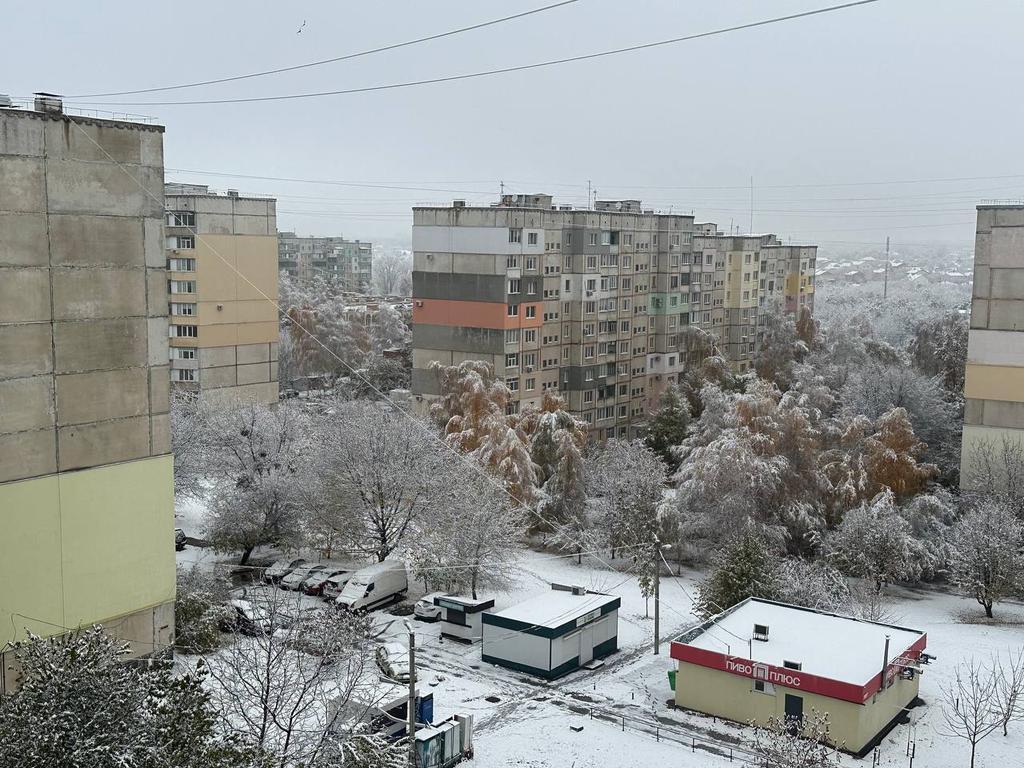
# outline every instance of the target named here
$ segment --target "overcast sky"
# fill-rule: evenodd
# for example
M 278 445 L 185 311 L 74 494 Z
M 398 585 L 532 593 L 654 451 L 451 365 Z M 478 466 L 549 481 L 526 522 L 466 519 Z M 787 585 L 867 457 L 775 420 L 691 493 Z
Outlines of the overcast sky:
M 1024 3 L 1019 0 L 882 0 L 876 4 L 670 46 L 520 73 L 382 92 L 255 104 L 101 107 L 155 116 L 165 127 L 166 177 L 279 196 L 279 229 L 354 237 L 408 239 L 412 204 L 460 199 L 489 204 L 504 180 L 507 191 L 552 193 L 562 202 L 585 204 L 589 179 L 601 199 L 639 198 L 658 210 L 694 211 L 698 219 L 749 230 L 751 175 L 754 179 L 754 229 L 830 246 L 874 242 L 966 244 L 973 240 L 974 205 L 983 199 L 1024 198 L 1024 101 L 1019 92 L 1024 63 Z M 140 3 L 136 0 L 6 3 L 0 49 L 0 91 L 22 97 L 40 89 L 71 95 L 145 88 L 234 75 L 331 57 L 445 31 L 549 4 L 556 0 L 356 2 L 352 0 Z M 95 100 L 157 101 L 230 98 L 353 88 L 517 65 L 670 38 L 826 6 L 830 0 L 582 0 L 493 27 L 351 61 L 216 86 Z M 194 171 L 391 185 L 412 190 L 233 178 Z M 875 181 L 961 179 L 890 185 Z

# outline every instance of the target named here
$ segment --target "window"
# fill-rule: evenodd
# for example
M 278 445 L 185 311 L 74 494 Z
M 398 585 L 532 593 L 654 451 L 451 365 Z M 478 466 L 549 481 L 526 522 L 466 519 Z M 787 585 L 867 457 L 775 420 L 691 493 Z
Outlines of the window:
M 524 343 L 536 343 L 536 330 L 534 329 L 523 330 L 523 339 Z
M 196 373 L 195 369 L 172 369 L 172 380 L 180 382 L 194 382 Z
M 179 280 L 172 280 L 167 282 L 169 283 L 169 291 L 171 294 L 192 293 L 196 293 L 196 281 L 188 280 L 183 281 Z
M 519 363 L 519 357 L 518 353 L 511 353 L 505 355 L 505 368 L 514 368 L 518 367 Z
M 508 255 L 506 258 L 506 268 L 510 269 L 514 268 L 518 268 L 519 264 L 519 260 L 517 255 Z
M 536 378 L 525 378 L 525 391 L 533 391 L 536 387 Z
M 172 302 L 170 306 L 170 314 L 173 316 L 194 316 L 196 313 L 196 303 L 184 303 Z
M 535 232 L 528 232 L 528 238 L 527 245 L 538 245 L 538 234 Z
M 166 247 L 170 249 L 194 249 L 195 245 L 195 238 L 191 236 L 169 236 L 166 240 Z
M 591 314 L 595 313 L 596 309 L 596 302 L 592 301 L 586 301 L 584 304 L 584 314 Z
M 506 329 L 505 332 L 505 343 L 508 344 L 518 343 L 520 338 L 520 329 Z
M 597 239 L 598 237 L 597 233 L 589 233 L 589 245 L 596 246 L 598 241 Z
M 518 377 L 511 377 L 505 379 L 506 386 L 510 392 L 517 392 L 519 388 L 519 381 Z
M 524 352 L 522 356 L 522 360 L 523 366 L 529 369 L 534 367 L 536 363 L 536 352 Z
M 753 687 L 754 691 L 770 695 L 775 695 L 775 690 L 774 685 L 763 680 L 755 680 Z
M 597 268 L 597 256 L 586 256 L 586 269 L 591 270 Z
M 526 293 L 531 295 L 535 295 L 537 291 L 536 288 L 536 280 L 532 279 L 526 280 Z
M 519 305 L 509 305 L 507 308 L 507 316 L 512 317 L 517 317 L 519 314 Z
M 595 326 L 593 322 L 583 324 L 583 336 L 593 336 L 595 331 Z
M 528 256 L 525 260 L 525 269 L 529 271 L 535 271 L 537 268 L 537 257 L 533 256 Z
M 197 350 L 193 347 L 169 347 L 169 359 L 195 359 Z
M 526 306 L 526 312 L 525 317 L 528 319 L 532 319 L 536 318 L 536 310 L 537 312 L 536 306 L 532 305 Z
M 585 283 L 585 290 L 592 292 L 597 289 L 596 288 L 597 283 L 596 279 L 588 279 Z
M 508 280 L 508 294 L 520 294 L 521 283 L 520 279 L 516 278 Z
M 197 326 L 193 325 L 169 325 L 169 336 L 175 338 L 180 338 L 184 337 L 189 338 L 197 338 Z
M 196 268 L 196 258 L 172 258 L 168 260 L 168 270 L 175 272 L 194 272 Z
M 595 395 L 595 390 L 588 390 L 583 392 L 583 403 L 593 403 Z
M 509 228 L 509 243 L 521 243 L 522 239 L 522 229 L 518 228 Z
M 588 345 L 584 345 L 583 351 L 583 355 L 584 359 L 593 359 L 595 352 L 595 347 L 592 343 Z
M 166 222 L 167 226 L 176 227 L 195 227 L 195 213 L 191 211 L 175 211 L 166 213 Z

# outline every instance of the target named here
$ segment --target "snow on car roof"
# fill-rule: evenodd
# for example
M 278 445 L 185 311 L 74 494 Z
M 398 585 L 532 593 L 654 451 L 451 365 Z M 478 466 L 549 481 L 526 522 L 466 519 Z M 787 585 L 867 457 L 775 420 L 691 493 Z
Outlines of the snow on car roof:
M 540 627 L 555 628 L 586 614 L 618 601 L 619 597 L 593 592 L 577 595 L 570 591 L 553 589 L 498 612 L 494 615 Z
M 800 663 L 803 672 L 857 685 L 865 684 L 881 670 L 886 635 L 890 636 L 889 661 L 898 657 L 925 635 L 921 631 L 755 598 L 749 598 L 685 634 L 675 641 L 696 648 L 746 658 L 780 667 L 787 661 Z M 755 623 L 769 627 L 768 641 L 751 640 Z

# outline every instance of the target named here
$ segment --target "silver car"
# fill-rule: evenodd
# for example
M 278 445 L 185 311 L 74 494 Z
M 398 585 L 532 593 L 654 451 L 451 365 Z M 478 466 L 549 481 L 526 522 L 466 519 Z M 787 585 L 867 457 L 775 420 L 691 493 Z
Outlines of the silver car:
M 328 566 L 320 564 L 305 564 L 297 567 L 281 579 L 280 586 L 283 589 L 291 589 L 300 590 L 303 582 L 314 573 L 327 570 Z
M 436 621 L 440 619 L 442 614 L 442 609 L 438 606 L 434 604 L 434 598 L 448 596 L 447 592 L 433 592 L 425 595 L 416 602 L 414 608 L 414 615 L 418 618 L 424 621 Z

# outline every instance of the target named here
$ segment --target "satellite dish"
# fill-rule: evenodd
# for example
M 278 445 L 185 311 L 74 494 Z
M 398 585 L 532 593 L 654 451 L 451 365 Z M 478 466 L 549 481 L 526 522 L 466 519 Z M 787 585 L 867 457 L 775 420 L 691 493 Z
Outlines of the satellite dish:
M 621 210 L 622 208 L 622 203 L 621 201 L 616 203 L 616 210 Z

